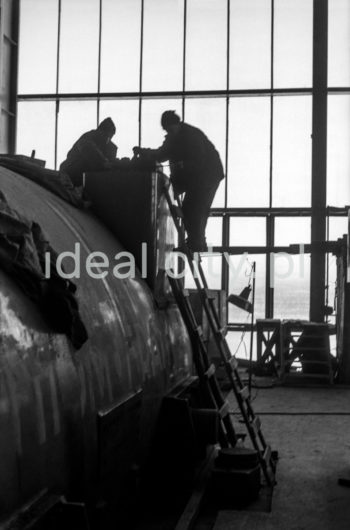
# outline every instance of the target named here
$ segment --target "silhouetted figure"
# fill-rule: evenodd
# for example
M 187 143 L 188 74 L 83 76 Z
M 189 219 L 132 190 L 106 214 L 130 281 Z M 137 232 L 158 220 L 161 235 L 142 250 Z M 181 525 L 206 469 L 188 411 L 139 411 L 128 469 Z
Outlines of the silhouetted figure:
M 205 232 L 211 205 L 220 182 L 224 177 L 223 167 L 218 153 L 214 146 L 201 130 L 181 121 L 175 111 L 165 111 L 161 118 L 161 125 L 167 133 L 163 144 L 157 149 L 150 149 L 134 148 L 134 153 L 161 162 L 170 160 L 171 178 L 176 194 L 185 194 L 182 205 L 184 216 L 184 223 L 188 235 L 187 244 L 192 251 L 207 251 Z
M 103 170 L 111 168 L 111 162 L 115 160 L 117 152 L 117 146 L 111 140 L 117 130 L 111 118 L 106 118 L 101 122 L 97 128 L 83 134 L 74 144 L 68 153 L 65 161 L 60 164 L 60 171 L 67 173 L 71 179 L 75 187 L 80 187 L 83 183 L 83 172 Z

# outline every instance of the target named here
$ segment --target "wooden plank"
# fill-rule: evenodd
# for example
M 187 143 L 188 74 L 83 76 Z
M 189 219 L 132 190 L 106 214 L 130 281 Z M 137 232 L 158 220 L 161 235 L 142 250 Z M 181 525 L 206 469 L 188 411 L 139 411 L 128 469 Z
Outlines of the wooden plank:
M 193 528 L 198 517 L 203 500 L 207 487 L 209 475 L 209 472 L 217 455 L 217 450 L 214 448 L 199 475 L 194 486 L 193 492 L 180 518 L 178 521 L 174 530 L 189 530 Z

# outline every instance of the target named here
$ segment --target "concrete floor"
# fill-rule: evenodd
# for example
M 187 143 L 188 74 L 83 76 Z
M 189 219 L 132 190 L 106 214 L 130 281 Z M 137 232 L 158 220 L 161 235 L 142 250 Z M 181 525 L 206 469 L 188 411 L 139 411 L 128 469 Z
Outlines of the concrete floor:
M 244 511 L 220 511 L 213 530 L 270 530 L 348 530 L 350 526 L 350 489 L 339 486 L 337 482 L 339 477 L 350 478 L 350 388 L 338 388 L 334 386 L 322 387 L 304 388 L 276 387 L 269 389 L 253 390 L 253 397 L 257 391 L 253 404 L 254 410 L 261 414 L 264 435 L 273 448 L 278 450 L 280 457 L 277 470 L 277 485 L 274 492 L 271 513 Z

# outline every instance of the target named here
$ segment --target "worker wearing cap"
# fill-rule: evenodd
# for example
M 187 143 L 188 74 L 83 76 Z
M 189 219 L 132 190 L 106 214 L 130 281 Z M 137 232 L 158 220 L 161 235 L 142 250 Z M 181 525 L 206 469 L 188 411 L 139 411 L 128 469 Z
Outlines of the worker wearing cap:
M 185 227 L 188 235 L 187 244 L 192 251 L 207 251 L 205 232 L 211 205 L 220 182 L 224 177 L 223 167 L 218 153 L 214 146 L 201 130 L 180 120 L 179 116 L 173 111 L 165 111 L 161 118 L 161 125 L 167 133 L 163 144 L 157 149 L 150 149 L 134 148 L 134 153 L 161 162 L 169 159 L 171 171 L 171 178 L 175 191 L 179 194 L 185 193 L 182 205 Z
M 71 179 L 75 187 L 80 187 L 83 183 L 83 172 L 96 171 L 110 168 L 112 160 L 115 160 L 117 152 L 117 146 L 111 140 L 117 130 L 111 118 L 106 118 L 101 122 L 97 128 L 83 134 L 74 144 L 68 153 L 65 161 L 60 164 L 60 171 L 67 173 Z

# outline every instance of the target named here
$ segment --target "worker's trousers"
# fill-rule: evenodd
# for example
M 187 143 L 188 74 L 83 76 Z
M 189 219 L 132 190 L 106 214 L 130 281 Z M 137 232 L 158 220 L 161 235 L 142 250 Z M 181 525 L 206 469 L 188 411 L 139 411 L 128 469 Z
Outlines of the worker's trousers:
M 183 201 L 182 206 L 185 227 L 188 235 L 187 244 L 194 251 L 203 251 L 207 250 L 205 231 L 210 211 L 210 208 L 219 184 L 219 182 L 208 185 L 203 185 L 199 188 L 197 188 L 186 191 Z

